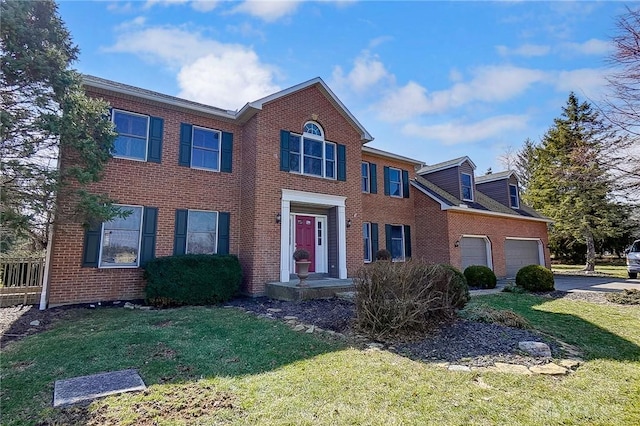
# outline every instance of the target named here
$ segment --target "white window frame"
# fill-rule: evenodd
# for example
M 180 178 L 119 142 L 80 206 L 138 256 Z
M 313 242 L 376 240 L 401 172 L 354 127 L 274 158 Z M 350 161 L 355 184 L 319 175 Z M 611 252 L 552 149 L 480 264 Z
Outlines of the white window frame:
M 364 244 L 367 244 L 368 253 L 369 257 L 368 260 L 365 256 L 364 260 L 364 263 L 369 263 L 373 261 L 372 244 L 371 222 L 363 222 L 363 247 L 364 249 Z M 365 228 L 366 230 L 367 228 L 368 238 L 365 238 L 364 234 Z
M 299 148 L 299 152 L 295 153 L 289 152 L 289 155 L 295 155 L 299 156 L 299 170 L 290 170 L 290 173 L 298 174 L 332 180 L 337 180 L 337 168 L 338 158 L 337 145 L 336 143 L 325 140 L 323 130 L 321 126 L 314 122 L 307 122 L 303 127 L 304 131 L 310 126 L 319 131 L 320 134 L 314 133 L 309 133 L 305 131 L 301 134 L 291 133 L 291 135 L 298 138 Z M 321 175 L 318 175 L 304 172 L 304 164 L 305 156 L 311 158 L 320 159 L 320 157 L 306 155 L 304 152 L 304 148 L 305 140 L 308 140 L 322 143 L 322 160 Z M 326 155 L 327 145 L 333 146 L 334 157 L 333 160 L 329 160 Z M 333 177 L 327 175 L 327 161 L 333 161 Z
M 402 254 L 401 258 L 393 258 L 393 253 L 391 250 L 392 262 L 402 262 L 406 261 L 405 244 L 405 242 L 404 225 L 399 225 L 391 224 L 392 229 L 391 230 L 391 234 L 393 234 L 393 228 L 398 226 L 401 230 L 401 244 Z M 391 247 L 393 250 L 393 243 L 392 243 L 391 242 Z M 392 242 L 395 238 L 391 237 Z
M 137 157 L 133 157 L 124 155 L 113 154 L 113 158 L 118 158 L 136 161 L 146 162 L 148 157 L 149 143 L 149 139 L 150 117 L 147 115 L 141 114 L 129 111 L 113 108 L 111 112 L 111 120 L 115 128 L 115 117 L 116 113 L 131 115 L 145 118 L 147 122 L 145 142 L 145 151 L 143 159 Z M 133 136 L 136 138 L 141 139 L 139 136 Z M 120 133 L 117 134 L 120 136 Z
M 471 174 L 467 173 L 461 173 L 461 177 L 460 181 L 461 187 L 461 192 L 462 200 L 465 201 L 469 201 L 473 202 L 474 200 L 473 176 Z M 464 190 L 465 186 L 463 180 L 463 176 L 468 176 L 469 178 L 469 182 L 470 182 L 469 186 L 471 197 L 469 198 L 464 198 Z
M 519 209 L 519 199 L 518 186 L 514 184 L 509 184 L 509 198 L 510 206 L 515 209 Z M 513 196 L 511 192 L 512 188 L 516 189 L 515 190 L 515 205 L 513 202 Z
M 219 172 L 221 163 L 221 154 L 222 132 L 218 130 L 203 127 L 194 125 L 192 127 L 190 160 L 191 168 L 201 170 Z M 193 166 L 193 155 L 195 147 L 194 142 L 194 134 L 196 130 L 199 130 L 218 134 L 218 150 L 217 148 L 218 155 L 216 168 L 211 168 L 200 166 Z M 208 148 L 201 147 L 197 147 L 197 149 L 214 152 L 215 150 Z
M 208 254 L 217 254 L 218 245 L 219 225 L 219 211 L 214 211 L 194 209 L 187 209 L 187 222 L 186 233 L 185 250 L 185 254 L 190 254 L 189 249 L 189 233 L 190 213 L 193 212 L 216 213 L 216 230 L 214 240 L 214 249 L 213 253 Z
M 399 198 L 403 198 L 404 194 L 403 193 L 403 181 L 402 170 L 397 168 L 391 167 L 389 167 L 389 195 L 392 197 Z M 399 182 L 398 180 L 399 188 L 399 195 L 394 195 L 392 192 L 391 185 L 392 181 L 391 177 L 391 172 L 392 170 L 397 171 L 399 176 Z
M 370 163 L 368 162 L 363 161 L 361 167 L 361 186 L 365 186 L 362 188 L 362 192 L 365 193 L 370 193 L 371 185 L 370 167 Z M 365 165 L 366 167 L 366 171 L 365 173 L 363 169 Z
M 141 251 L 142 231 L 145 210 L 144 206 L 132 205 L 114 204 L 114 206 L 118 207 L 122 210 L 126 210 L 132 208 L 141 210 L 138 232 L 138 243 L 136 261 L 135 263 L 127 264 L 123 264 L 103 265 L 102 258 L 103 254 L 105 226 L 106 222 L 101 223 L 100 248 L 98 262 L 98 268 L 104 269 L 125 268 L 139 268 Z

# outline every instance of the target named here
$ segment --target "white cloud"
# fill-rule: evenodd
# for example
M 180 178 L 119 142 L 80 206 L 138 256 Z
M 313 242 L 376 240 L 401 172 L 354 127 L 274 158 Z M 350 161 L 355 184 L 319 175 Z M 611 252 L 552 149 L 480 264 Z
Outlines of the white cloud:
M 122 32 L 114 45 L 105 50 L 112 52 L 135 54 L 155 63 L 160 63 L 177 71 L 177 81 L 180 88 L 179 96 L 225 109 L 238 109 L 246 103 L 260 98 L 280 90 L 279 86 L 274 81 L 278 71 L 275 67 L 262 63 L 255 51 L 248 47 L 237 44 L 225 44 L 179 28 L 171 27 L 157 27 Z
M 399 121 L 406 120 L 421 114 L 440 113 L 473 102 L 479 101 L 488 103 L 506 101 L 524 92 L 534 84 L 544 80 L 546 74 L 542 71 L 511 66 L 486 66 L 477 68 L 472 71 L 473 77 L 469 82 L 457 82 L 449 89 L 427 93 L 427 89 L 414 82 L 409 82 L 406 86 L 395 89 L 386 95 L 374 108 L 379 111 L 379 117 L 386 121 Z
M 293 14 L 300 4 L 300 0 L 246 0 L 235 8 L 234 7 L 233 12 L 237 13 L 239 12 L 248 14 L 268 22 L 273 22 L 285 16 Z
M 184 4 L 188 2 L 190 0 L 147 0 L 145 3 L 144 8 L 148 9 L 156 5 L 167 6 L 169 6 L 179 4 Z
M 500 55 L 505 56 L 513 55 L 527 57 L 544 56 L 550 53 L 552 47 L 545 45 L 525 44 L 516 48 L 510 48 L 506 46 L 502 45 L 496 46 L 496 49 Z
M 602 95 L 607 90 L 606 70 L 602 69 L 593 69 L 585 68 L 554 73 L 552 80 L 557 91 L 566 92 L 572 91 L 583 94 L 592 99 L 596 99 Z
M 346 76 L 340 66 L 335 67 L 333 73 L 333 83 L 340 87 L 346 87 L 352 91 L 358 93 L 363 93 L 368 89 L 386 79 L 389 81 L 392 77 L 383 64 L 377 55 L 372 55 L 367 51 L 363 51 L 354 61 L 354 66 Z
M 602 40 L 596 39 L 591 39 L 587 41 L 582 43 L 566 43 L 562 45 L 562 49 L 570 53 L 576 53 L 586 55 L 603 55 L 607 54 L 613 50 L 613 46 L 610 42 Z
M 194 10 L 202 12 L 209 12 L 213 10 L 217 7 L 218 3 L 218 0 L 196 0 L 198 1 L 193 1 L 191 2 L 191 6 Z
M 407 136 L 416 137 L 439 142 L 448 145 L 477 142 L 483 140 L 497 137 L 503 134 L 508 133 L 525 128 L 527 124 L 527 116 L 523 115 L 501 115 L 473 123 L 457 122 L 450 122 L 442 124 L 428 125 L 420 125 L 412 123 L 405 124 L 402 129 L 402 133 Z

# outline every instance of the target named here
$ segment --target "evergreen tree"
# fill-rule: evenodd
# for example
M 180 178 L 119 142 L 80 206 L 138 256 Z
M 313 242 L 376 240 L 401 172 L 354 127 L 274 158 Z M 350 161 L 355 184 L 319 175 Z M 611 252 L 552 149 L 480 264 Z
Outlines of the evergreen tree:
M 523 198 L 528 203 L 554 221 L 550 234 L 551 239 L 555 241 L 575 241 L 586 245 L 586 271 L 593 271 L 595 266 L 595 241 L 618 235 L 621 231 L 616 222 L 618 209 L 612 198 L 614 187 L 612 176 L 609 172 L 610 162 L 609 148 L 616 145 L 619 139 L 609 125 L 605 124 L 587 102 L 580 103 L 575 94 L 571 93 L 560 117 L 554 120 L 554 124 L 547 132 L 539 145 L 529 148 L 523 158 L 527 158 L 530 175 Z
M 1 100 L 0 121 L 0 157 L 2 171 L 0 185 L 1 231 L 5 250 L 10 242 L 28 238 L 35 250 L 45 248 L 48 243 L 48 231 L 54 217 L 56 198 L 63 194 L 75 201 L 75 207 L 66 212 L 55 212 L 58 219 L 71 217 L 85 224 L 93 220 L 108 220 L 118 214 L 105 194 L 93 194 L 87 190 L 87 185 L 100 179 L 105 164 L 111 156 L 115 134 L 107 115 L 108 107 L 105 102 L 86 98 L 81 83 L 81 75 L 69 67 L 77 59 L 78 51 L 58 14 L 57 6 L 52 0 L 32 1 L 0 0 L 0 96 Z M 73 164 L 59 169 L 58 162 L 60 151 L 73 160 Z

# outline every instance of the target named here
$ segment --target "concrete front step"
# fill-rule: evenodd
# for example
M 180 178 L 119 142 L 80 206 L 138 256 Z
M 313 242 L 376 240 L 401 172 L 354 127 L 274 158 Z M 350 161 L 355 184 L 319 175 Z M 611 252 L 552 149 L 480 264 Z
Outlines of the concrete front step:
M 316 299 L 331 298 L 336 296 L 336 293 L 351 292 L 355 290 L 352 279 L 343 279 L 325 278 L 316 280 L 306 280 L 306 286 L 302 287 L 298 286 L 299 281 L 296 279 L 286 283 L 279 282 L 267 283 L 266 288 L 266 296 L 273 299 L 291 301 L 298 301 Z

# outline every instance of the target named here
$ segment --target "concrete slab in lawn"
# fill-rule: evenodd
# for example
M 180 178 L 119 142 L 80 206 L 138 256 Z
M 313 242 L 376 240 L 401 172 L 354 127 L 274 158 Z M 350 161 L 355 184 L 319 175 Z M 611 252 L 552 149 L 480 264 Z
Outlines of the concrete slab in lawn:
M 87 401 L 97 398 L 119 393 L 144 390 L 147 388 L 136 370 L 131 369 L 119 371 L 103 373 L 63 380 L 55 381 L 53 406 L 56 407 L 64 406 Z

